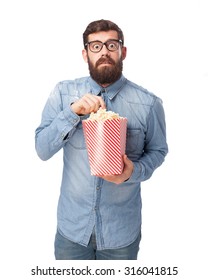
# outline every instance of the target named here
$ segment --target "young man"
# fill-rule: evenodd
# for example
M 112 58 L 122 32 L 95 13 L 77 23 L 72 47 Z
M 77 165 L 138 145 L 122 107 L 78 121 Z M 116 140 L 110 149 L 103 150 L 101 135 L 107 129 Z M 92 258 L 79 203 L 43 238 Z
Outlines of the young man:
M 137 259 L 141 234 L 141 206 L 140 183 L 150 178 L 156 168 L 161 165 L 168 151 L 166 139 L 165 117 L 161 100 L 153 94 L 128 80 L 122 75 L 123 61 L 126 57 L 126 49 L 122 30 L 113 22 L 106 20 L 97 20 L 88 25 L 83 35 L 84 44 L 83 57 L 89 68 L 90 76 L 58 83 L 48 100 L 43 111 L 41 124 L 36 130 L 36 150 L 41 160 L 48 160 L 63 147 L 64 155 L 63 175 L 58 206 L 58 222 L 55 243 L 55 259 L 71 259 L 78 260 L 97 259 L 101 260 L 126 259 Z M 101 107 L 113 111 L 128 119 L 126 150 L 123 173 L 119 175 L 91 176 L 89 164 L 82 126 L 82 120 L 88 118 L 91 112 L 96 112 Z

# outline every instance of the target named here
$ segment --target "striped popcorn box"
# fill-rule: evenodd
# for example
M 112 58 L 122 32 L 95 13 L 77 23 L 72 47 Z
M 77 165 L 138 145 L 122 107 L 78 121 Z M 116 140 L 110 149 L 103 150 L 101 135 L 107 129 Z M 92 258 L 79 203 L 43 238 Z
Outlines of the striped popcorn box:
M 84 133 L 87 148 L 90 166 L 91 171 L 91 175 L 105 175 L 121 174 L 123 169 L 123 155 L 125 154 L 126 142 L 127 118 L 114 118 L 116 119 L 102 120 L 82 120 Z

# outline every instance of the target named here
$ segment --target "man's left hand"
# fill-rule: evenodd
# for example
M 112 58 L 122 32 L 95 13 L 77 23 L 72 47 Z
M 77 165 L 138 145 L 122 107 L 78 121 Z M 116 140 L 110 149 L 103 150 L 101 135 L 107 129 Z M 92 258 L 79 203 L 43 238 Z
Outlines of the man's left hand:
M 129 179 L 133 171 L 134 167 L 134 165 L 132 161 L 128 159 L 127 155 L 124 155 L 123 157 L 124 165 L 123 172 L 121 174 L 115 175 L 106 175 L 98 176 L 101 178 L 105 180 L 116 184 L 120 184 Z

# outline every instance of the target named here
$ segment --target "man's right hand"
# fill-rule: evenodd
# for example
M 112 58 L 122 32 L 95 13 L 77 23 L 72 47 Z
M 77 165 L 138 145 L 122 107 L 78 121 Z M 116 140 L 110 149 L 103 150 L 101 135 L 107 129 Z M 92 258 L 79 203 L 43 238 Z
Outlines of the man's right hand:
M 75 114 L 76 113 L 78 115 L 84 115 L 89 114 L 92 112 L 97 112 L 100 107 L 105 110 L 106 106 L 102 97 L 90 94 L 91 93 L 87 93 L 80 99 L 71 104 L 71 108 Z

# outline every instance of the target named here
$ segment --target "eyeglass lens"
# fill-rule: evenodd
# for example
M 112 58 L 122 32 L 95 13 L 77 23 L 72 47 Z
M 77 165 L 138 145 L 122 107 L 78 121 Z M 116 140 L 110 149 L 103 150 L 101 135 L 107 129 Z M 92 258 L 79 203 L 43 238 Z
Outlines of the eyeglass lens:
M 92 52 L 97 52 L 101 51 L 101 50 L 103 47 L 104 44 L 109 51 L 114 51 L 118 50 L 119 46 L 119 41 L 115 40 L 110 40 L 104 43 L 100 41 L 95 41 L 89 42 L 89 47 Z

